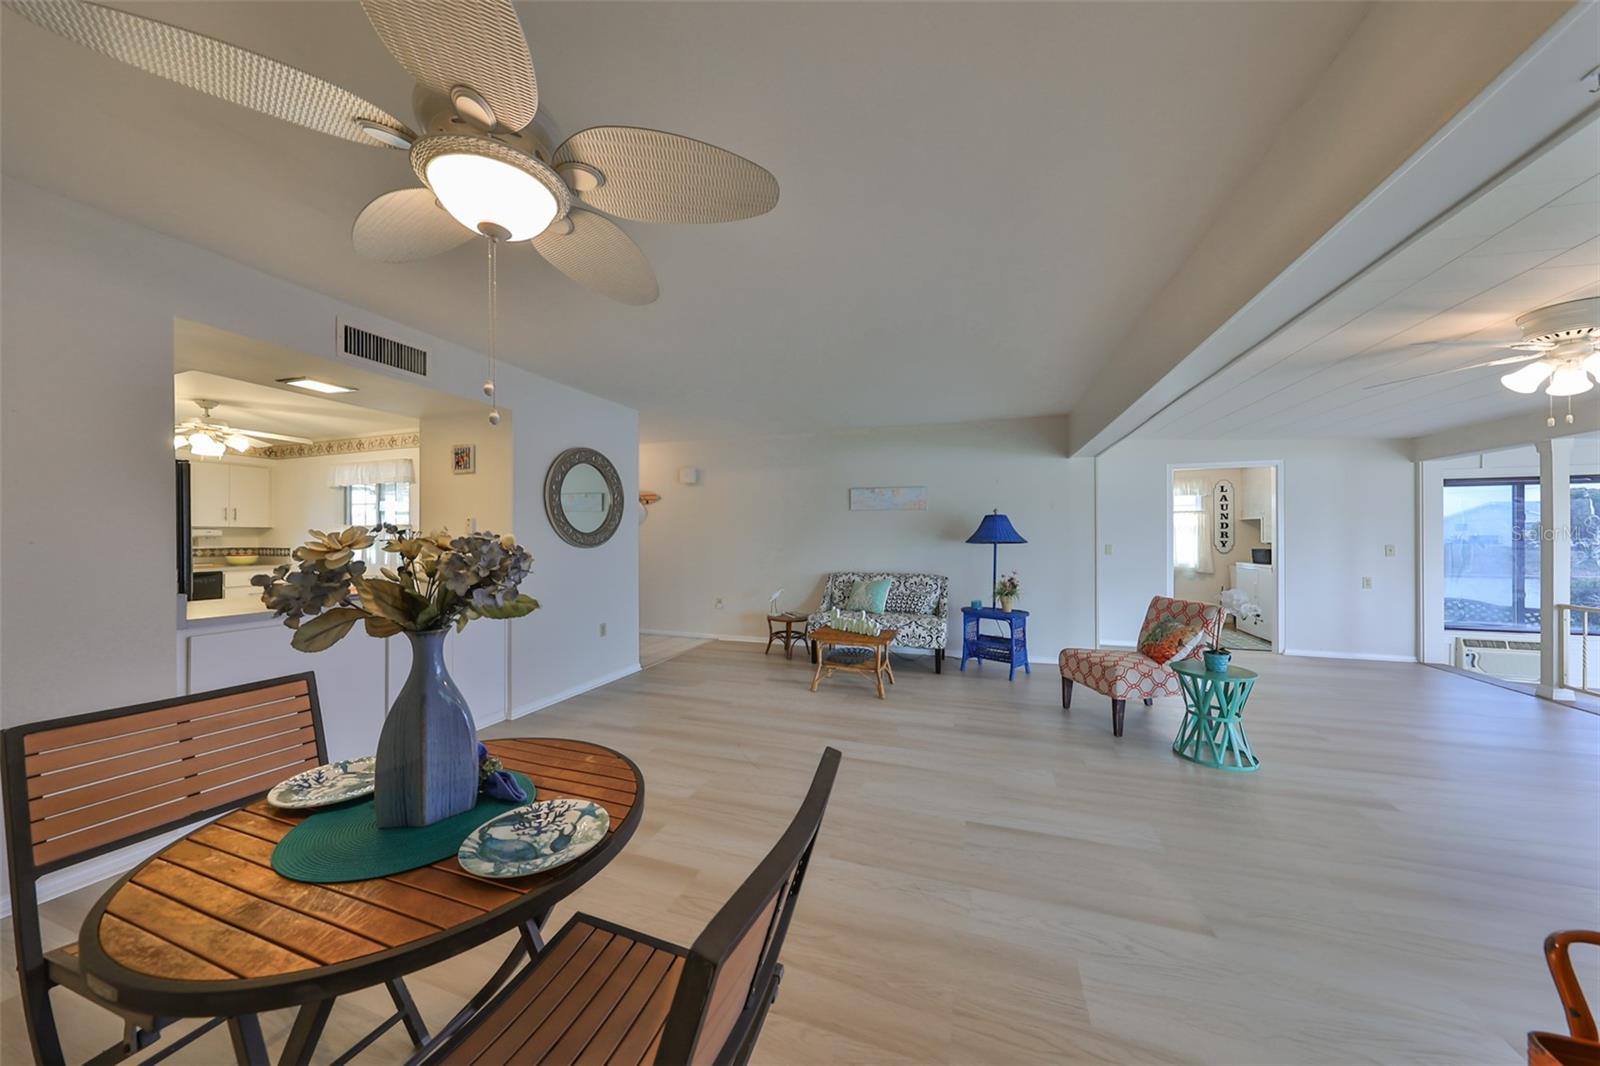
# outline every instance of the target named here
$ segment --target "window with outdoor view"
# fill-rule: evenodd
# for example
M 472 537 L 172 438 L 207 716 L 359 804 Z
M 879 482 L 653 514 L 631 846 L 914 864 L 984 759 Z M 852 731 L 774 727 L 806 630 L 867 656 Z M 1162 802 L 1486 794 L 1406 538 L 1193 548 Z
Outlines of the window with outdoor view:
M 1443 489 L 1445 628 L 1537 632 L 1540 625 L 1540 567 L 1544 547 L 1540 540 L 1540 487 L 1536 478 L 1447 479 Z M 1571 530 L 1556 534 L 1571 545 L 1571 601 L 1575 605 L 1600 606 L 1600 477 L 1586 476 L 1571 479 Z
M 388 524 L 403 528 L 411 527 L 411 485 L 407 481 L 377 484 L 355 484 L 346 486 L 345 522 L 347 526 L 357 525 L 369 527 Z M 360 555 L 371 567 L 382 563 L 380 550 L 375 546 L 361 551 Z

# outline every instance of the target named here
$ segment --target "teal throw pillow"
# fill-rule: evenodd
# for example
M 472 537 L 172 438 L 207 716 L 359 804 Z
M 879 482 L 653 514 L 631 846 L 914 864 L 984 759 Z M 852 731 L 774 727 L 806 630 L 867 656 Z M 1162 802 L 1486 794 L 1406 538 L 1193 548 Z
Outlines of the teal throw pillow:
M 883 613 L 892 581 L 888 578 L 871 581 L 856 581 L 843 609 L 854 611 L 864 610 L 870 613 Z

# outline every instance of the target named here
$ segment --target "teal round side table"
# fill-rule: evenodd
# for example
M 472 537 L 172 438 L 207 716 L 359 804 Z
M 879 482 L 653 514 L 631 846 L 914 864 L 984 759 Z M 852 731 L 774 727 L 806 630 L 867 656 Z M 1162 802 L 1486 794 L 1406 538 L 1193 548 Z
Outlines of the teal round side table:
M 1171 748 L 1175 753 L 1200 765 L 1235 772 L 1255 771 L 1259 764 L 1242 726 L 1242 710 L 1258 676 L 1255 672 L 1233 665 L 1224 673 L 1207 672 L 1201 659 L 1190 659 L 1171 664 L 1179 679 L 1186 705 L 1186 714 Z

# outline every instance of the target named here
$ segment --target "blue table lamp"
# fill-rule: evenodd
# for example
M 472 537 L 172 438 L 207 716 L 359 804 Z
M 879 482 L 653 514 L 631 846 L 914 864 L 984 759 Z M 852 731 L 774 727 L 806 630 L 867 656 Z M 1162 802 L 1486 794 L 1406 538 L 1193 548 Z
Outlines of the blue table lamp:
M 994 589 L 998 582 L 998 544 L 1020 544 L 1028 542 L 1015 530 L 1007 516 L 995 511 L 983 518 L 975 532 L 967 539 L 967 543 L 984 544 L 993 545 L 993 569 L 991 585 L 991 606 L 995 605 Z

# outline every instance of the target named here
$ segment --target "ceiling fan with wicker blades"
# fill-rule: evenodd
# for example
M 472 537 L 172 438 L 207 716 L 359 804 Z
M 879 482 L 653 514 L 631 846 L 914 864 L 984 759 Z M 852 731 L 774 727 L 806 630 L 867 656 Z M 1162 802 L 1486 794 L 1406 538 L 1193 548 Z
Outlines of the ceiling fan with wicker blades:
M 1523 341 L 1500 346 L 1518 353 L 1481 362 L 1366 386 L 1371 389 L 1484 368 L 1527 364 L 1499 378 L 1508 390 L 1531 395 L 1542 388 L 1550 398 L 1570 397 L 1590 391 L 1600 379 L 1600 297 L 1589 297 L 1545 306 L 1520 316 L 1515 322 L 1523 334 Z M 1486 347 L 1480 342 L 1459 340 L 1423 343 L 1413 347 Z M 1555 425 L 1553 407 L 1547 424 Z M 1569 409 L 1566 422 L 1574 421 Z
M 422 134 L 358 95 L 270 58 L 178 27 L 83 0 L 4 0 L 5 6 L 42 27 L 115 59 L 191 88 L 307 128 L 362 144 L 407 151 L 420 186 L 379 195 L 358 215 L 352 237 L 361 254 L 384 261 L 411 261 L 447 251 L 479 235 L 496 244 L 526 242 L 575 282 L 626 304 L 647 304 L 659 295 L 655 275 L 634 242 L 609 217 L 653 223 L 710 223 L 749 218 L 771 210 L 778 200 L 778 183 L 768 171 L 740 156 L 694 139 L 650 129 L 606 125 L 582 130 L 551 150 L 533 121 L 539 100 L 528 43 L 510 0 L 362 0 L 363 9 L 384 46 L 418 83 L 413 102 Z
M 193 455 L 204 457 L 220 457 L 230 450 L 242 453 L 253 449 L 266 448 L 266 440 L 305 444 L 313 443 L 310 439 L 253 429 L 240 429 L 214 421 L 212 411 L 222 403 L 213 400 L 197 399 L 192 401 L 201 409 L 201 416 L 188 419 L 175 425 L 173 441 L 174 450 L 189 449 Z

